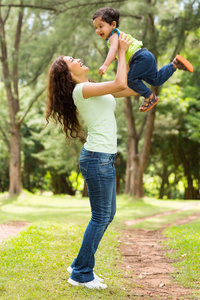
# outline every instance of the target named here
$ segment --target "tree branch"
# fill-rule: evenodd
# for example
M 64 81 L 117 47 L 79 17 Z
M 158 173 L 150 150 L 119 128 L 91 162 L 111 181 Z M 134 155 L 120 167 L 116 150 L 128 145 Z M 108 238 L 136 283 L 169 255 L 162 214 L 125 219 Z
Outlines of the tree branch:
M 13 76 L 14 90 L 15 98 L 16 102 L 18 102 L 18 65 L 19 53 L 19 49 L 21 33 L 22 26 L 23 14 L 23 9 L 21 9 L 18 15 L 18 19 L 16 31 L 15 37 L 14 48 L 13 65 Z M 19 104 L 20 103 L 16 103 L 17 106 L 19 106 Z M 19 107 L 18 108 L 19 110 Z
M 60 11 L 60 13 L 65 12 L 67 10 L 73 9 L 76 8 L 88 6 L 101 5 L 103 8 L 103 4 L 107 4 L 106 5 L 113 3 L 125 2 L 128 0 L 112 0 L 110 1 L 101 1 L 92 3 L 88 3 L 80 4 L 80 3 L 73 6 L 67 7 L 66 8 L 66 9 Z
M 56 45 L 52 45 L 52 48 L 51 52 L 47 53 L 49 54 L 45 56 L 45 60 L 43 60 L 43 62 L 41 66 L 39 66 L 35 73 L 35 75 L 31 80 L 27 82 L 28 83 L 24 85 L 27 86 L 31 86 L 29 85 L 34 84 L 45 68 L 46 67 L 48 66 L 50 61 L 55 53 L 56 49 L 57 49 L 58 45 L 54 44 Z
M 140 140 L 145 126 L 147 121 L 148 114 L 146 114 L 144 118 L 141 126 L 138 134 L 138 140 Z
M 10 7 L 19 8 L 26 8 L 39 9 L 43 10 L 56 12 L 58 13 L 62 13 L 68 10 L 81 7 L 90 6 L 99 5 L 103 6 L 103 4 L 109 5 L 107 4 L 114 3 L 125 2 L 128 0 L 111 0 L 109 1 L 100 1 L 92 3 L 85 3 L 83 4 L 79 3 L 75 5 L 73 5 L 69 7 L 66 5 L 68 1 L 64 2 L 56 3 L 57 7 L 58 5 L 62 5 L 65 6 L 65 9 L 59 9 L 55 7 L 46 6 L 27 4 L 7 4 L 9 5 L 4 4 L 0 4 L 0 7 L 5 7 L 12 8 Z
M 10 7 L 9 7 L 6 14 L 4 19 L 2 19 L 3 23 L 5 24 L 9 16 L 10 11 Z M 1 5 L 0 4 L 0 6 L 1 6 Z M 1 16 L 2 16 L 2 15 L 1 14 Z
M 4 139 L 9 151 L 10 151 L 10 144 L 9 139 L 8 139 L 6 134 L 2 127 L 0 125 L 0 131 L 2 132 Z
M 58 10 L 55 8 L 42 6 L 27 4 L 7 4 L 9 5 L 5 4 L 0 4 L 0 7 L 8 7 L 10 9 L 11 7 L 18 8 L 31 8 L 35 9 L 48 10 L 56 12 Z
M 141 20 L 144 19 L 144 16 L 136 15 L 134 15 L 126 13 L 120 13 L 120 16 L 123 17 L 131 17 L 132 18 Z
M 21 120 L 18 120 L 18 123 L 21 125 L 23 122 L 28 113 L 33 105 L 42 94 L 46 88 L 42 88 L 34 97 L 30 102 L 30 103 L 24 115 Z
M 7 55 L 7 45 L 6 41 L 5 26 L 5 20 L 2 19 L 1 9 L 0 12 L 0 36 L 1 54 L 1 58 L 3 70 L 3 75 L 5 83 L 6 90 L 7 89 L 9 89 L 12 94 L 11 89 L 10 76 L 10 72 L 8 64 Z

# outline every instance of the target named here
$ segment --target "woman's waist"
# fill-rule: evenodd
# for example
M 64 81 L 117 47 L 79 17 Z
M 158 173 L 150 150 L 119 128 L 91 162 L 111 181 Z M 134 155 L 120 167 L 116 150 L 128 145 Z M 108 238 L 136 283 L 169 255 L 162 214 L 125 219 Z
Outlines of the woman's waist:
M 92 151 L 85 148 L 85 144 L 81 150 L 81 154 L 87 155 L 91 157 L 95 157 L 97 158 L 102 156 L 107 157 L 114 157 L 116 156 L 116 152 L 114 153 L 109 153 L 96 151 Z

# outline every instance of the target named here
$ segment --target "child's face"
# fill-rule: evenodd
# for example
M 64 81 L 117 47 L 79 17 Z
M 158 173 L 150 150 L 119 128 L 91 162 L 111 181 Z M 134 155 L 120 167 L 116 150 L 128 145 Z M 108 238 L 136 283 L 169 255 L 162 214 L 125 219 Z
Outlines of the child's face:
M 116 28 L 116 23 L 114 20 L 111 25 L 108 23 L 104 21 L 103 21 L 101 17 L 99 17 L 93 20 L 93 24 L 96 30 L 96 34 L 101 37 L 101 38 L 105 40 L 108 39 L 113 29 Z

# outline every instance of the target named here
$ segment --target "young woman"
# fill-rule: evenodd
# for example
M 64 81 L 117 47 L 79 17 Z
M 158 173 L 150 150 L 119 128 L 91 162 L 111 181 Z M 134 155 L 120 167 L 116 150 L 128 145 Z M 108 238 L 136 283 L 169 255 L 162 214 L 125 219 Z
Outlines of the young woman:
M 71 274 L 68 282 L 75 286 L 84 286 L 88 288 L 107 288 L 106 284 L 102 283 L 103 280 L 94 273 L 95 258 L 94 256 L 103 235 L 109 224 L 113 220 L 116 210 L 116 183 L 114 162 L 117 149 L 117 130 L 114 112 L 116 104 L 114 97 L 128 96 L 136 94 L 131 89 L 127 88 L 127 76 L 125 54 L 131 42 L 127 36 L 120 35 L 118 53 L 119 58 L 117 73 L 114 81 L 97 83 L 89 82 L 87 75 L 89 68 L 84 65 L 80 59 L 75 59 L 69 56 L 61 56 L 56 59 L 50 68 L 48 88 L 48 97 L 46 119 L 52 118 L 63 126 L 66 137 L 78 137 L 81 130 L 81 126 L 78 120 L 78 112 L 86 124 L 88 129 L 87 141 L 81 151 L 79 162 L 79 166 L 82 174 L 87 184 L 92 216 L 85 232 L 80 250 L 77 256 L 72 263 L 68 270 Z

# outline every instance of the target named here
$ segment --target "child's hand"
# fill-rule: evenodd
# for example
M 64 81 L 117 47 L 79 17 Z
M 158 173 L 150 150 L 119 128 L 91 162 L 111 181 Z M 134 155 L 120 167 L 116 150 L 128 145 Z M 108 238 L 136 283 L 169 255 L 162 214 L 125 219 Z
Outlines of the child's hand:
M 107 66 L 103 65 L 99 68 L 98 72 L 100 75 L 104 75 L 106 72 L 108 68 Z
M 119 38 L 119 51 L 122 50 L 126 52 L 128 50 L 129 46 L 132 42 L 128 36 L 127 38 L 127 35 L 123 33 L 120 33 Z

